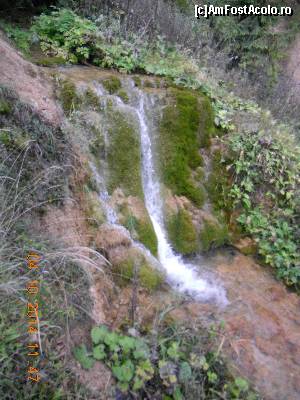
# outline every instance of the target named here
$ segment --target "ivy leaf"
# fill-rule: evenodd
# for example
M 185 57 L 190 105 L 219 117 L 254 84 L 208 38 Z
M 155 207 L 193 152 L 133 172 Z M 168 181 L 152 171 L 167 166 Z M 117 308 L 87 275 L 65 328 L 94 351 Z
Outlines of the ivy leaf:
M 95 347 L 94 347 L 93 351 L 93 355 L 96 360 L 104 360 L 102 359 L 106 358 L 105 348 L 103 344 L 101 344 Z
M 75 358 L 81 365 L 84 369 L 90 369 L 94 366 L 95 362 L 95 360 L 91 357 L 89 356 L 85 345 L 80 345 L 82 346 L 76 347 L 73 351 L 73 353 Z
M 132 380 L 134 373 L 134 364 L 129 360 L 128 360 L 125 362 L 120 366 L 116 366 L 116 365 L 112 367 L 112 371 L 114 376 L 121 382 L 129 382 Z
M 128 353 L 135 348 L 136 342 L 137 341 L 133 338 L 126 336 L 119 338 L 119 344 L 122 349 L 125 353 Z
M 101 326 L 99 327 L 94 327 L 91 331 L 91 337 L 94 344 L 99 344 L 99 343 L 104 341 L 105 337 L 109 334 L 109 331 L 107 327 L 105 326 Z
M 114 332 L 109 332 L 104 338 L 104 343 L 109 347 L 112 352 L 117 351 L 119 348 L 118 343 L 119 345 L 119 335 Z

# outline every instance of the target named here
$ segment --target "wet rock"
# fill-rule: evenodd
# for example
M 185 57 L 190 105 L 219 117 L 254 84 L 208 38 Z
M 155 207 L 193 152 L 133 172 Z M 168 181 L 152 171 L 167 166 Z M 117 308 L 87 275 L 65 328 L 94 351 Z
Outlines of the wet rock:
M 244 237 L 246 238 L 241 238 L 238 242 L 234 243 L 234 247 L 239 250 L 242 254 L 247 255 L 251 255 L 255 254 L 257 250 L 257 246 L 254 240 L 248 237 Z

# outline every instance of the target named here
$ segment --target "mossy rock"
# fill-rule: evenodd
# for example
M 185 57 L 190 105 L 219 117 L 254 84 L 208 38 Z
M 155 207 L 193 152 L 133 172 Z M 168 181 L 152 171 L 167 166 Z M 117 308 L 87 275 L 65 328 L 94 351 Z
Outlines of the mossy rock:
M 79 96 L 77 95 L 76 88 L 75 84 L 71 81 L 69 80 L 65 80 L 61 82 L 61 85 L 59 93 L 59 98 L 62 103 L 63 108 L 66 114 L 67 113 L 68 114 L 79 107 L 81 102 Z
M 211 138 L 216 135 L 216 130 L 214 122 L 214 113 L 210 99 L 206 96 L 202 95 L 198 97 L 199 105 L 201 115 L 199 123 L 199 133 L 200 147 L 205 148 L 209 148 L 211 143 Z
M 89 88 L 88 87 L 84 94 L 84 101 L 88 106 L 93 108 L 94 109 L 99 109 L 100 105 L 99 99 L 97 95 L 93 89 Z
M 126 220 L 124 225 L 131 233 L 136 232 L 137 236 L 137 240 L 144 244 L 151 252 L 155 256 L 157 256 L 158 246 L 157 238 L 152 224 L 150 218 L 146 221 L 139 219 L 132 215 L 129 215 Z
M 144 81 L 144 85 L 142 85 L 146 88 L 155 88 L 155 83 L 153 81 L 147 79 L 145 80 Z
M 171 102 L 164 110 L 162 120 L 160 124 L 159 148 L 161 149 L 160 166 L 161 173 L 164 184 L 171 189 L 174 194 L 186 196 L 198 206 L 200 207 L 204 204 L 205 198 L 205 191 L 192 177 L 192 171 L 203 165 L 203 161 L 199 151 L 200 146 L 208 146 L 213 128 L 213 122 L 209 100 L 205 97 L 200 95 L 195 91 L 183 89 L 175 89 L 173 88 L 169 90 Z
M 135 86 L 139 87 L 139 89 L 142 85 L 142 81 L 140 77 L 139 76 L 135 76 L 132 78 L 135 84 Z
M 184 255 L 195 253 L 199 250 L 199 244 L 197 232 L 194 226 L 191 218 L 189 213 L 185 209 L 180 209 L 178 213 L 173 215 L 168 219 L 167 224 L 167 229 L 169 238 L 175 251 Z
M 135 264 L 137 269 L 137 275 L 136 277 L 139 285 L 148 290 L 152 292 L 158 289 L 162 285 L 163 281 L 163 276 L 161 272 L 155 269 L 147 263 L 145 259 L 141 260 L 137 260 L 133 258 L 129 258 L 129 259 L 113 267 L 113 272 L 115 275 L 115 279 L 117 283 L 121 286 L 125 286 L 132 283 L 134 278 L 135 272 Z
M 54 57 L 48 57 L 42 58 L 36 61 L 36 64 L 40 66 L 49 67 L 54 67 L 59 65 L 63 65 L 67 63 L 67 61 L 62 57 L 56 56 L 52 56 Z
M 123 102 L 127 104 L 129 102 L 129 98 L 127 93 L 126 90 L 122 89 L 120 89 L 117 93 L 117 94 L 123 101 Z
M 207 251 L 213 248 L 219 247 L 223 245 L 229 241 L 228 230 L 226 226 L 213 221 L 205 221 L 202 229 L 200 233 L 201 250 Z
M 129 116 L 122 113 L 118 110 L 111 108 L 108 113 L 108 121 L 111 123 L 108 131 L 109 137 L 109 143 L 107 155 L 107 158 L 109 170 L 109 177 L 108 188 L 110 193 L 120 187 L 126 196 L 132 195 L 143 199 L 143 195 L 141 171 L 141 162 L 140 139 L 137 129 L 133 121 L 129 121 Z
M 113 75 L 105 79 L 101 82 L 104 87 L 110 94 L 114 94 L 119 90 L 120 90 L 122 86 L 121 83 L 120 79 Z
M 12 107 L 11 106 L 6 100 L 2 99 L 0 99 L 0 114 L 4 115 L 8 114 L 12 111 Z

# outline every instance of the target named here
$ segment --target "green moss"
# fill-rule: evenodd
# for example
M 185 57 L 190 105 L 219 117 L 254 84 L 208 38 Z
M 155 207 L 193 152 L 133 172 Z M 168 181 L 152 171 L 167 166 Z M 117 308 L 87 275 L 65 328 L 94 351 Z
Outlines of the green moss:
M 205 185 L 211 202 L 213 205 L 215 211 L 218 212 L 222 211 L 226 215 L 227 223 L 232 209 L 232 203 L 230 199 L 229 192 L 231 188 L 230 185 L 230 175 L 226 168 L 227 163 L 223 162 L 221 151 L 217 150 L 213 155 L 212 160 L 212 171 Z
M 203 228 L 200 233 L 200 238 L 201 246 L 203 251 L 207 251 L 211 249 L 211 248 L 215 248 L 224 245 L 228 240 L 228 231 L 226 226 L 219 224 L 216 222 L 211 222 L 205 221 L 204 224 Z
M 174 248 L 177 252 L 185 255 L 195 253 L 199 248 L 199 244 L 196 230 L 192 222 L 192 220 L 188 212 L 182 209 L 178 213 L 170 217 L 167 223 L 167 227 L 169 238 Z
M 134 215 L 129 215 L 126 220 L 125 225 L 126 227 L 131 233 L 136 232 L 138 240 L 146 246 L 151 252 L 155 256 L 157 256 L 157 246 L 158 248 L 157 238 L 152 224 L 150 218 L 146 221 L 139 220 Z
M 117 93 L 118 96 L 122 99 L 124 103 L 128 103 L 129 102 L 129 98 L 127 93 L 124 89 L 120 89 Z
M 200 146 L 206 144 L 208 138 L 210 137 L 211 131 L 208 127 L 210 119 L 206 114 L 210 112 L 208 109 L 208 100 L 194 91 L 181 89 L 171 89 L 170 92 L 173 103 L 165 108 L 160 126 L 160 139 L 159 147 L 161 151 L 160 164 L 163 181 L 175 194 L 186 196 L 198 206 L 202 206 L 205 199 L 205 191 L 193 180 L 191 171 L 202 165 L 203 161 L 199 151 Z
M 80 101 L 80 100 L 76 92 L 76 87 L 74 83 L 68 80 L 64 80 L 61 84 L 59 96 L 60 101 L 61 100 L 63 108 L 66 113 L 70 113 L 73 110 L 79 107 Z
M 135 86 L 140 87 L 142 86 L 142 82 L 140 77 L 139 76 L 135 76 L 134 75 L 133 80 L 135 84 Z
M 147 263 L 145 259 L 141 261 L 138 261 L 130 257 L 129 259 L 113 267 L 113 271 L 115 275 L 115 279 L 117 283 L 121 286 L 125 286 L 131 283 L 134 277 L 134 269 L 136 264 L 137 270 L 137 276 L 138 284 L 151 292 L 157 290 L 161 285 L 163 281 L 163 275 L 157 270 L 153 268 Z
M 207 148 L 210 146 L 211 141 L 211 137 L 215 136 L 216 132 L 214 122 L 214 113 L 211 102 L 209 98 L 205 96 L 199 97 L 200 106 L 200 110 L 201 116 L 199 126 L 199 133 L 200 147 Z
M 86 89 L 84 96 L 84 100 L 87 105 L 95 109 L 98 109 L 100 106 L 99 99 L 97 95 L 93 89 L 89 88 Z
M 146 79 L 148 80 L 144 80 L 144 87 L 147 88 L 155 88 L 155 85 L 153 81 Z
M 41 66 L 48 67 L 53 67 L 58 65 L 62 65 L 66 64 L 66 60 L 62 57 L 56 56 L 52 57 L 48 57 L 42 58 L 36 61 L 36 64 Z
M 101 82 L 105 89 L 111 94 L 113 94 L 117 92 L 122 87 L 120 79 L 113 75 L 105 79 Z
M 6 100 L 2 99 L 0 99 L 0 114 L 9 114 L 11 111 L 11 106 Z
M 108 113 L 108 119 L 111 123 L 109 129 L 109 142 L 107 158 L 109 170 L 109 177 L 108 188 L 111 193 L 117 188 L 121 188 L 126 196 L 133 195 L 143 199 L 142 181 L 141 174 L 141 162 L 140 139 L 135 126 L 127 117 L 127 116 L 112 108 Z

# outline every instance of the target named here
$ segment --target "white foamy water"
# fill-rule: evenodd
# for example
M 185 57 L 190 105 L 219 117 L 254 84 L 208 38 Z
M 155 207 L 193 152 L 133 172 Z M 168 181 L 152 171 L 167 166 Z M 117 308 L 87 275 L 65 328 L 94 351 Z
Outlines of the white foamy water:
M 145 203 L 146 207 L 151 218 L 158 242 L 158 252 L 159 260 L 166 271 L 169 282 L 179 291 L 189 295 L 198 300 L 214 300 L 223 305 L 228 303 L 224 289 L 216 285 L 212 285 L 205 280 L 199 277 L 195 266 L 185 263 L 180 256 L 174 253 L 168 241 L 164 225 L 162 197 L 161 196 L 160 185 L 155 171 L 150 133 L 147 122 L 144 106 L 147 99 L 145 94 L 139 91 L 139 104 L 136 111 L 140 122 L 141 147 L 142 151 L 142 172 Z

